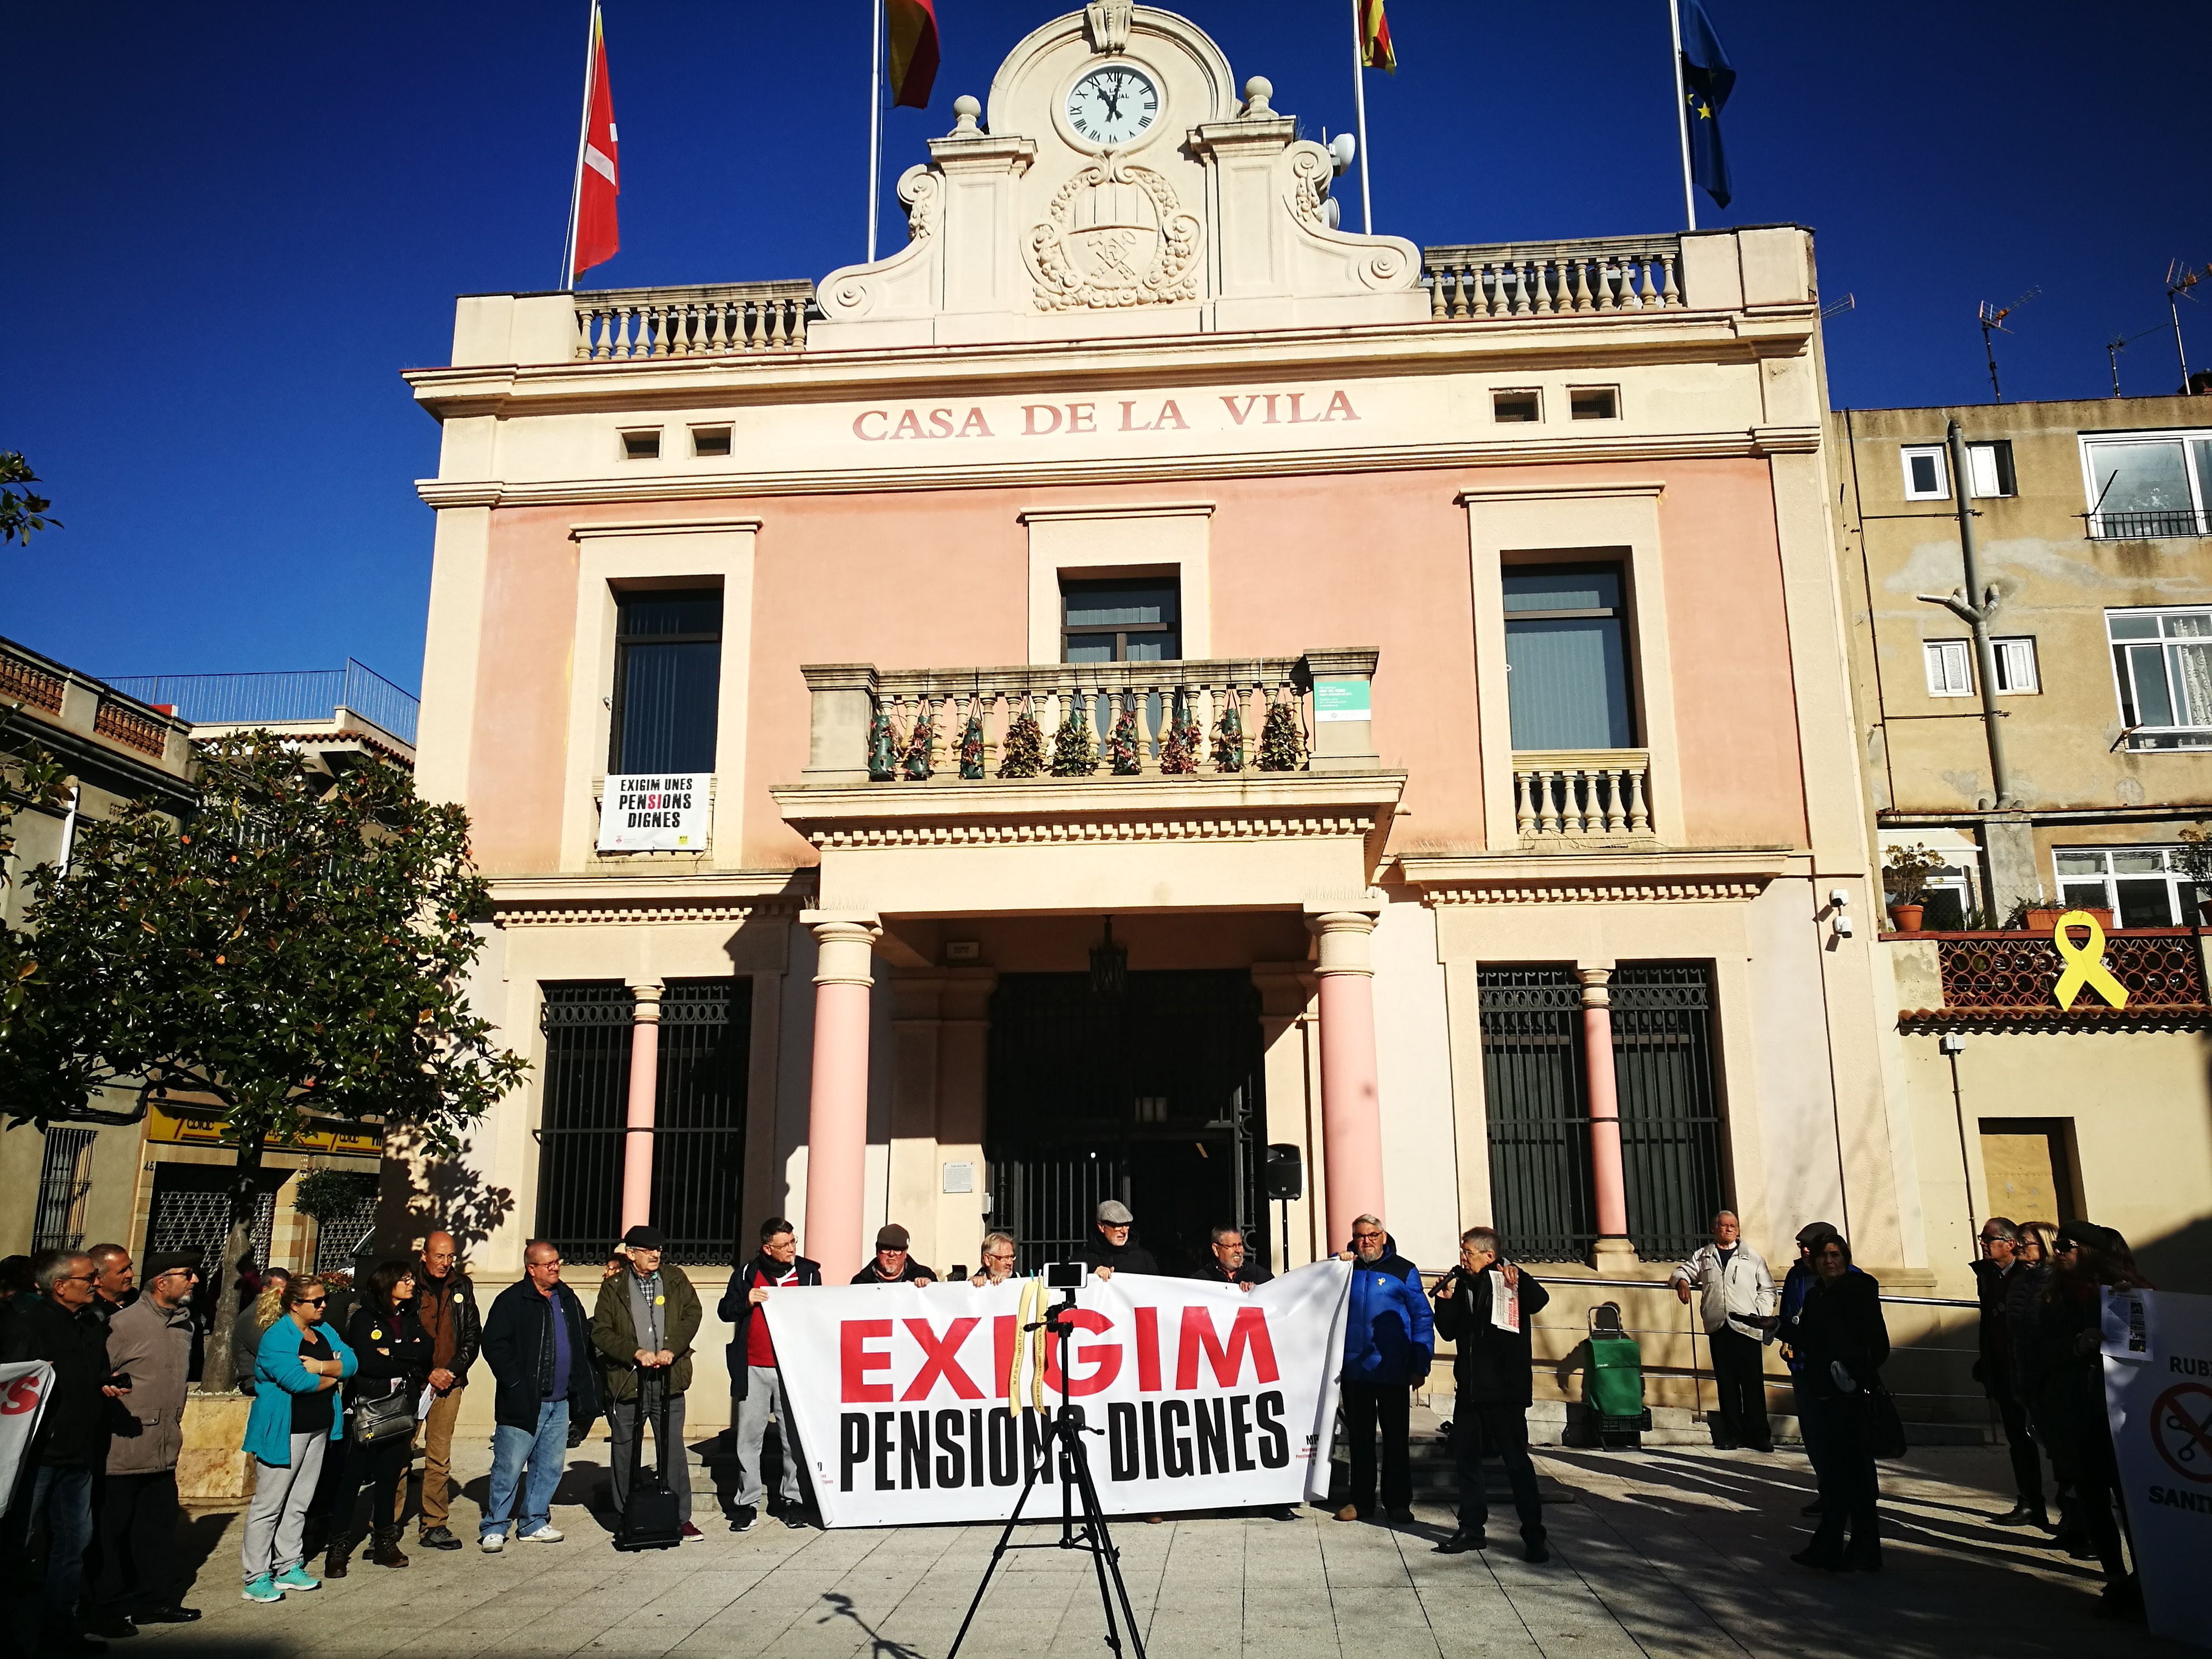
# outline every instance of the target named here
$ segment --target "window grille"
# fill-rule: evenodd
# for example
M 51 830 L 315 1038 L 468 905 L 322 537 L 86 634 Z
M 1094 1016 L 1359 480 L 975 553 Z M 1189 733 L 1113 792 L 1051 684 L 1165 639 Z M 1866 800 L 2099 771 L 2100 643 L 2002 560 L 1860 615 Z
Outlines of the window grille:
M 32 1248 L 34 1251 L 50 1249 L 76 1250 L 83 1248 L 85 1218 L 91 1183 L 91 1163 L 96 1131 L 83 1127 L 57 1127 L 47 1130 L 40 1174 Z
M 365 1174 L 359 1177 L 359 1192 L 344 1208 L 318 1224 L 312 1270 L 317 1273 L 355 1270 L 356 1248 L 373 1232 L 377 1218 L 377 1178 Z
M 616 1240 L 618 1231 L 623 1127 L 628 1089 L 634 997 L 627 984 L 617 981 L 544 983 L 540 1022 L 545 1042 L 536 1233 L 578 1263 L 598 1259 Z
M 1723 1128 L 1711 1054 L 1712 974 L 1710 963 L 1659 962 L 1620 964 L 1610 980 L 1611 1018 L 1631 1240 L 1644 1261 L 1668 1261 L 1686 1255 L 1709 1237 L 1711 1218 L 1723 1203 Z
M 1572 970 L 1563 968 L 1498 968 L 1477 970 L 1493 1216 L 1508 1255 L 1534 1262 L 1585 1260 L 1596 1237 L 1581 1043 L 1581 994 Z
M 230 1190 L 238 1176 L 234 1164 L 208 1164 L 164 1162 L 157 1165 L 145 1248 L 146 1254 L 198 1250 L 204 1264 L 221 1264 L 230 1224 Z M 248 1252 L 258 1264 L 266 1266 L 270 1261 L 275 1209 L 273 1182 L 281 1182 L 291 1171 L 264 1170 L 258 1178 L 264 1189 L 257 1194 Z M 216 1277 L 222 1268 L 202 1266 L 203 1279 L 222 1288 L 225 1282 Z

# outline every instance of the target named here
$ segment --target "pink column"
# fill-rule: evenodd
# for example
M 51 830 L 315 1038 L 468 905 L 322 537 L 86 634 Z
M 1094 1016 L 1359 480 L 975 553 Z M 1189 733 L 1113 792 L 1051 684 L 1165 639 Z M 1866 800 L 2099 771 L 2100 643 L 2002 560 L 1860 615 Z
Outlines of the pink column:
M 1608 968 L 1585 968 L 1576 970 L 1581 983 L 1585 1075 L 1587 1088 L 1596 1225 L 1601 1240 L 1626 1241 L 1627 1232 L 1625 1176 L 1610 1013 Z
M 633 982 L 634 1007 L 620 1212 L 622 1229 L 650 1223 L 657 1106 L 658 1036 L 662 986 L 658 982 Z
M 1318 939 L 1321 1087 L 1328 1247 L 1332 1251 L 1347 1249 L 1352 1221 L 1362 1213 L 1384 1214 L 1382 1162 L 1370 939 L 1376 918 L 1365 911 L 1333 910 L 1308 915 L 1308 925 Z
M 881 929 L 873 915 L 807 911 L 801 916 L 818 943 L 804 1229 L 805 1252 L 823 1264 L 824 1283 L 844 1284 L 859 1270 L 864 1257 L 862 1244 L 867 1126 L 872 947 Z

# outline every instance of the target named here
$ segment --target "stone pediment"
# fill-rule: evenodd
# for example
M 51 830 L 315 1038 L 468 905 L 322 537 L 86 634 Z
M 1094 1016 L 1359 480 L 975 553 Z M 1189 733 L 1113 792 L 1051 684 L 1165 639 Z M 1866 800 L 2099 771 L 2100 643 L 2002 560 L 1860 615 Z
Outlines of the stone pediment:
M 1331 156 L 1272 106 L 1273 87 L 1256 76 L 1239 92 L 1218 46 L 1188 19 L 1122 0 L 1096 0 L 1035 30 L 1005 58 L 984 105 L 966 95 L 955 100 L 955 125 L 897 185 L 908 218 L 908 246 L 884 259 L 832 272 L 821 282 L 810 350 L 1159 335 L 1423 320 L 1419 250 L 1405 239 L 1347 233 L 1330 224 Z

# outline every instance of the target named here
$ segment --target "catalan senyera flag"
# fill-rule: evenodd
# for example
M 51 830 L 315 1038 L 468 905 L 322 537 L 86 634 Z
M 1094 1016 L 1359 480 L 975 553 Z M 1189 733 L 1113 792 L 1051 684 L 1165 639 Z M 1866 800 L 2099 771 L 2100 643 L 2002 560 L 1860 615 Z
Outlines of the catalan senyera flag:
M 611 258 L 619 249 L 617 204 L 619 191 L 617 132 L 608 77 L 606 52 L 599 8 L 595 0 L 592 17 L 592 44 L 588 61 L 585 118 L 577 164 L 574 222 L 569 276 L 573 277 Z
M 1395 58 L 1386 15 L 1384 0 L 1354 0 L 1358 16 L 1362 66 L 1395 73 Z
M 933 0 L 882 0 L 885 9 L 889 71 L 895 106 L 927 108 L 939 61 L 939 42 Z

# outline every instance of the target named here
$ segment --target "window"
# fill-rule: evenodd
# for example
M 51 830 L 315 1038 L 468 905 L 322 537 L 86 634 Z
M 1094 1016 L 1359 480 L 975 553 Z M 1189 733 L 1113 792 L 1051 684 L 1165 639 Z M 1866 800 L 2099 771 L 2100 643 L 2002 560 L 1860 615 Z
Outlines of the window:
M 1616 387 L 1570 387 L 1570 415 L 1573 420 L 1613 419 L 1619 416 L 1619 399 Z
M 1618 565 L 1508 567 L 1503 578 L 1511 741 L 1516 750 L 1611 750 L 1634 744 L 1627 659 L 1623 572 Z
M 2017 495 L 2010 441 L 1999 441 L 1972 444 L 1967 446 L 1972 496 L 1976 498 L 2008 498 Z
M 691 428 L 694 456 L 701 458 L 721 458 L 732 454 L 732 428 L 727 426 L 703 426 Z
M 2081 438 L 2089 514 L 2089 535 L 2097 538 L 2136 538 L 2203 536 L 2212 531 L 2212 432 Z
M 625 459 L 633 461 L 659 459 L 660 452 L 660 432 L 659 428 L 624 430 L 621 434 Z
M 722 603 L 720 589 L 629 591 L 617 594 L 617 641 L 609 769 L 610 775 L 709 773 L 714 769 Z
M 85 1215 L 91 1184 L 91 1163 L 96 1132 L 92 1128 L 56 1127 L 46 1130 L 32 1243 L 33 1250 L 51 1249 L 79 1249 L 84 1247 Z
M 2130 749 L 2212 748 L 2212 608 L 2111 611 L 2106 612 L 2123 723 Z
M 2202 927 L 2202 908 L 2194 882 L 2178 867 L 2179 848 L 2153 846 L 2112 848 L 2060 848 L 2053 850 L 2054 865 L 2062 901 L 2070 906 L 2112 910 L 2117 926 L 2125 927 Z
M 1063 580 L 1063 661 L 1073 663 L 1146 662 L 1180 659 L 1179 591 L 1174 577 Z
M 1932 696 L 1966 696 L 1973 694 L 1971 641 L 1945 640 L 1923 642 L 1923 651 L 1929 694 Z
M 1906 447 L 1901 450 L 1905 496 L 1908 500 L 1948 500 L 1948 467 L 1945 452 L 1942 446 Z
M 1493 419 L 1500 423 L 1535 422 L 1541 419 L 1540 392 L 1532 389 L 1498 391 L 1493 393 Z
M 1994 639 L 1992 644 L 1997 689 L 2000 694 L 2033 694 L 2040 691 L 2034 640 L 2031 635 Z

